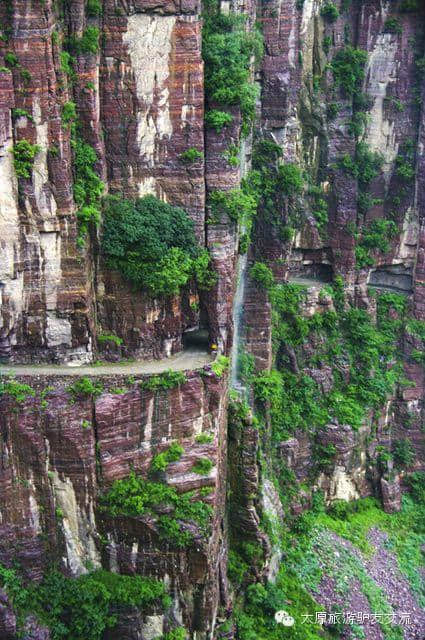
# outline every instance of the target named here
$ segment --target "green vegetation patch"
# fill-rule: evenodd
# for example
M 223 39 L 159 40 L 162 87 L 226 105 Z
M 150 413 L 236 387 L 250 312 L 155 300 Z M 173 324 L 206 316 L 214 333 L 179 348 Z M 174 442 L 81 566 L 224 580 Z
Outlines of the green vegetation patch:
M 274 278 L 273 273 L 269 267 L 263 263 L 259 262 L 255 262 L 250 271 L 250 275 L 253 280 L 264 288 L 268 290 L 273 286 L 274 282 Z
M 180 444 L 176 442 L 171 444 L 166 450 L 154 456 L 152 460 L 151 466 L 151 470 L 155 472 L 160 471 L 165 471 L 169 464 L 176 461 L 180 459 L 184 452 L 184 448 Z
M 349 503 L 339 501 L 333 505 L 329 514 L 322 513 L 318 520 L 318 525 L 334 532 L 339 536 L 348 540 L 368 556 L 372 555 L 374 550 L 369 541 L 368 533 L 371 527 L 377 527 L 388 535 L 388 547 L 395 554 L 399 568 L 408 581 L 418 600 L 420 606 L 425 606 L 425 582 L 421 574 L 424 564 L 424 558 L 421 550 L 425 541 L 425 473 L 416 472 L 410 477 L 411 494 L 403 497 L 402 509 L 399 513 L 388 514 L 383 511 L 376 500 L 369 498 Z
M 257 200 L 253 195 L 242 188 L 243 189 L 233 189 L 226 191 L 213 191 L 209 194 L 208 203 L 211 208 L 211 220 L 218 223 L 221 219 L 222 215 L 227 215 L 232 222 L 237 222 L 244 217 L 250 219 L 256 214 Z
M 72 396 L 74 400 L 78 398 L 96 397 L 100 395 L 103 391 L 103 384 L 99 381 L 94 381 L 86 376 L 79 378 L 72 384 L 67 387 L 67 392 Z
M 155 640 L 186 640 L 187 636 L 187 633 L 184 627 L 179 627 L 166 633 L 162 635 L 158 638 L 153 639 Z
M 214 373 L 217 377 L 221 378 L 227 370 L 230 362 L 228 357 L 223 355 L 219 355 L 214 362 L 211 363 L 211 368 Z
M 256 640 L 260 637 L 266 640 L 280 640 L 284 637 L 290 640 L 316 640 L 320 638 L 339 637 L 344 628 L 333 625 L 328 629 L 305 623 L 303 616 L 325 610 L 320 600 L 320 584 L 324 575 L 333 580 L 337 597 L 342 604 L 334 607 L 334 611 L 347 611 L 354 580 L 367 599 L 372 612 L 389 614 L 393 612 L 383 591 L 368 573 L 366 561 L 375 551 L 369 540 L 369 532 L 372 527 L 378 528 L 388 536 L 385 546 L 395 555 L 400 571 L 405 575 L 421 606 L 425 606 L 425 586 L 422 574 L 424 559 L 421 549 L 425 541 L 425 474 L 412 474 L 411 495 L 404 498 L 402 512 L 395 514 L 386 514 L 375 499 L 368 498 L 352 502 L 335 501 L 326 514 L 321 493 L 314 494 L 313 504 L 310 510 L 300 515 L 292 531 L 285 529 L 281 534 L 280 543 L 284 556 L 275 584 L 251 584 L 246 588 L 236 607 L 235 615 L 239 640 Z M 243 555 L 231 549 L 229 553 L 229 572 L 234 584 L 240 585 L 249 569 L 250 562 Z M 384 617 L 379 623 L 386 640 L 402 640 L 403 635 L 400 627 L 390 624 Z M 274 621 L 274 613 L 279 610 L 284 610 L 296 620 L 293 627 L 283 629 Z M 351 629 L 357 639 L 366 638 L 362 625 L 357 625 Z M 352 543 L 360 553 L 346 545 L 333 534 Z
M 192 471 L 200 475 L 208 475 L 213 467 L 214 465 L 212 461 L 207 458 L 200 458 L 193 464 L 192 469 Z
M 18 621 L 21 627 L 26 615 L 33 614 L 44 625 L 50 629 L 52 640 L 101 640 L 105 631 L 114 628 L 118 620 L 116 612 L 117 608 L 136 607 L 143 609 L 147 607 L 161 609 L 168 606 L 170 601 L 163 584 L 155 579 L 136 576 L 127 576 L 100 570 L 75 578 L 69 578 L 54 570 L 48 572 L 39 585 L 34 583 L 25 586 L 15 570 L 0 566 L 0 583 L 6 592 L 18 614 Z
M 201 444 L 208 444 L 213 442 L 214 438 L 212 434 L 202 433 L 198 435 L 197 435 L 195 439 L 196 443 Z
M 337 7 L 333 2 L 327 1 L 322 7 L 320 12 L 323 17 L 330 22 L 335 22 L 339 16 L 339 11 Z
M 70 37 L 68 43 L 71 50 L 75 55 L 88 54 L 95 54 L 99 52 L 99 45 L 100 31 L 98 27 L 92 26 L 87 26 L 80 38 L 76 37 Z
M 16 403 L 20 404 L 24 403 L 27 398 L 35 396 L 35 390 L 30 386 L 26 384 L 21 383 L 17 381 L 12 378 L 0 378 L 0 397 L 4 395 L 8 396 L 14 399 Z
M 382 253 L 387 253 L 391 247 L 390 241 L 395 237 L 398 232 L 396 224 L 392 221 L 381 219 L 375 219 L 358 235 L 359 239 L 355 249 L 356 261 L 356 266 L 358 269 L 374 265 L 375 261 L 370 251 L 379 251 Z
M 34 161 L 36 156 L 42 148 L 39 145 L 33 144 L 26 139 L 22 139 L 17 142 L 12 149 L 15 172 L 18 177 L 27 179 L 31 178 Z
M 214 105 L 221 105 L 225 108 L 234 105 L 239 106 L 242 117 L 242 129 L 245 134 L 249 132 L 255 113 L 255 104 L 259 89 L 253 83 L 251 75 L 251 60 L 254 55 L 258 60 L 262 54 L 262 38 L 260 32 L 255 28 L 247 30 L 245 24 L 245 17 L 232 12 L 225 14 L 220 12 L 219 3 L 215 0 L 209 0 L 204 5 L 202 43 L 202 52 L 204 63 L 204 76 L 207 104 Z M 215 110 L 216 114 L 212 116 L 213 111 L 207 112 L 206 123 L 219 130 L 231 121 L 218 115 L 227 112 Z
M 161 374 L 154 375 L 140 382 L 140 388 L 151 391 L 166 390 L 174 388 L 187 382 L 186 375 L 182 372 L 178 371 L 174 371 L 170 369 Z
M 243 188 L 254 197 L 259 205 L 258 209 L 265 221 L 274 227 L 275 231 L 282 241 L 286 242 L 292 239 L 294 228 L 298 226 L 303 218 L 302 213 L 305 207 L 301 207 L 299 199 L 304 190 L 305 184 L 303 173 L 300 167 L 294 163 L 281 164 L 280 160 L 282 153 L 281 148 L 272 141 L 266 139 L 257 143 L 253 149 L 252 169 L 245 178 L 243 182 Z
M 114 334 L 106 334 L 100 333 L 102 334 L 98 334 L 97 339 L 98 343 L 103 344 L 113 344 L 118 347 L 122 345 L 123 341 L 124 340 L 120 337 Z
M 367 52 L 363 50 L 354 48 L 349 45 L 336 52 L 332 61 L 331 66 L 333 73 L 335 85 L 339 87 L 348 95 L 353 95 L 355 91 L 360 88 L 365 76 L 364 68 L 367 61 Z
M 404 324 L 405 297 L 394 294 L 384 294 L 378 298 L 378 321 L 375 325 L 366 311 L 355 308 L 342 309 L 338 297 L 338 287 L 333 287 L 334 304 L 341 310 L 317 313 L 310 317 L 303 317 L 300 306 L 306 294 L 305 288 L 295 284 L 273 285 L 270 292 L 273 326 L 273 346 L 279 367 L 251 378 L 256 399 L 264 405 L 269 404 L 273 438 L 277 443 L 289 437 L 299 428 L 314 433 L 336 419 L 341 424 L 347 424 L 356 430 L 362 425 L 369 411 L 382 408 L 402 374 L 401 366 L 397 364 L 398 344 Z M 308 368 L 321 368 L 325 366 L 331 367 L 333 384 L 329 392 L 324 392 L 316 380 L 304 372 Z M 299 372 L 294 371 L 294 363 L 288 360 L 288 346 L 293 350 Z M 304 351 L 304 345 L 313 340 L 316 346 L 314 353 Z
M 73 189 L 75 202 L 79 208 L 77 212 L 77 218 L 79 226 L 79 231 L 77 241 L 78 246 L 83 247 L 85 243 L 85 238 L 91 225 L 96 227 L 99 225 L 101 216 L 100 209 L 100 199 L 104 190 L 104 184 L 100 179 L 96 172 L 95 167 L 98 159 L 95 150 L 88 144 L 83 141 L 80 137 L 75 136 L 75 130 L 72 145 L 74 152 L 74 185 Z
M 401 34 L 402 32 L 402 27 L 401 23 L 399 19 L 395 17 L 391 17 L 387 18 L 384 24 L 384 33 Z
M 260 638 L 266 640 L 317 640 L 328 636 L 323 634 L 322 628 L 316 624 L 305 624 L 303 616 L 307 613 L 320 611 L 321 607 L 313 598 L 292 569 L 282 567 L 279 572 L 275 584 L 268 583 L 264 586 L 259 583 L 251 584 L 246 591 L 246 598 L 244 604 L 236 608 L 235 615 L 238 640 L 256 640 Z M 295 624 L 291 627 L 284 627 L 275 621 L 274 616 L 276 612 L 282 610 L 287 612 L 295 619 Z
M 208 536 L 210 519 L 212 514 L 212 507 L 199 500 L 193 500 L 194 491 L 179 495 L 175 489 L 165 484 L 147 481 L 133 472 L 128 477 L 115 481 L 109 491 L 100 498 L 101 509 L 112 516 L 139 517 L 149 514 L 155 517 L 160 537 L 178 548 L 189 547 L 193 540 L 192 534 L 181 526 L 191 522 L 197 525 L 203 536 Z M 165 506 L 171 508 L 171 513 L 166 515 L 158 515 L 157 510 Z
M 170 205 L 149 195 L 134 201 L 127 200 L 114 196 L 109 196 L 105 203 L 102 247 L 109 267 L 118 271 L 137 288 L 143 288 L 153 296 L 169 296 L 178 294 L 180 290 L 191 279 L 196 279 L 199 288 L 207 288 L 213 285 L 215 280 L 210 268 L 210 260 L 208 252 L 197 245 L 193 222 L 184 210 Z
M 230 113 L 215 109 L 211 109 L 206 111 L 205 116 L 205 122 L 208 127 L 215 129 L 217 133 L 221 133 L 224 127 L 228 126 L 233 120 L 233 117 Z
M 86 8 L 88 16 L 92 17 L 96 17 L 101 15 L 102 13 L 102 8 L 101 1 L 99 0 L 87 0 L 87 3 Z
M 180 154 L 180 158 L 184 161 L 188 163 L 193 163 L 199 160 L 202 160 L 204 156 L 203 152 L 202 152 L 197 149 L 193 147 L 192 147 Z

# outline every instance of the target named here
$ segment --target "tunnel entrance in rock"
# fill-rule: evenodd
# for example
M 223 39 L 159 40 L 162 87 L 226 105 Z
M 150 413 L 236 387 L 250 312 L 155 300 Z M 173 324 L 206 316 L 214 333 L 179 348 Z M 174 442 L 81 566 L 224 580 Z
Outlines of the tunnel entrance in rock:
M 298 282 L 302 284 L 303 282 L 320 283 L 327 284 L 333 282 L 333 270 L 331 265 L 326 263 L 312 263 L 298 265 L 295 269 L 290 269 L 288 280 L 295 283 Z
M 404 265 L 383 265 L 371 271 L 368 284 L 373 287 L 388 290 L 409 294 L 413 289 L 412 276 L 412 267 L 407 267 Z
M 206 352 L 209 348 L 209 332 L 207 328 L 194 327 L 186 330 L 183 334 L 183 345 L 184 349 L 196 348 L 197 349 L 204 349 Z

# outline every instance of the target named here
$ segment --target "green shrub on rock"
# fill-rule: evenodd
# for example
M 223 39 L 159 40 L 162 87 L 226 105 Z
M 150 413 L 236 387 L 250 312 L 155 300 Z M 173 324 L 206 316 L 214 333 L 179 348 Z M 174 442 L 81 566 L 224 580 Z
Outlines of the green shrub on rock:
M 337 7 L 333 2 L 327 1 L 322 7 L 320 12 L 323 17 L 330 22 L 335 22 L 339 16 L 339 11 Z
M 35 393 L 34 389 L 29 385 L 18 382 L 12 378 L 7 379 L 0 379 L 0 398 L 2 395 L 6 395 L 14 399 L 18 404 L 22 404 L 28 397 L 34 397 Z
M 76 54 L 95 54 L 99 52 L 99 44 L 100 32 L 98 27 L 92 26 L 87 26 L 83 32 L 81 38 L 74 37 L 70 38 L 69 44 L 72 50 Z
M 220 133 L 224 127 L 230 124 L 233 120 L 233 116 L 229 113 L 215 109 L 206 111 L 205 116 L 205 122 L 208 127 L 215 129 L 217 133 Z
M 124 340 L 120 337 L 114 334 L 106 334 L 100 333 L 102 334 L 98 334 L 97 339 L 98 343 L 102 344 L 106 344 L 108 343 L 113 344 L 118 347 L 122 345 L 123 341 Z
M 104 189 L 104 184 L 96 173 L 95 168 L 98 158 L 95 150 L 80 138 L 76 136 L 71 143 L 74 153 L 74 185 L 73 190 L 75 202 L 79 208 L 76 214 L 78 222 L 78 233 L 77 244 L 80 248 L 84 248 L 85 238 L 91 225 L 98 226 L 100 222 L 100 199 Z M 71 106 L 67 109 L 68 114 L 75 116 L 75 109 L 72 108 L 73 103 L 66 103 Z
M 263 263 L 259 262 L 255 262 L 250 271 L 250 275 L 253 280 L 259 285 L 268 290 L 273 286 L 274 282 L 274 278 L 273 273 L 269 267 Z
M 185 383 L 187 380 L 186 375 L 180 371 L 174 371 L 170 369 L 160 374 L 151 376 L 140 383 L 140 388 L 152 391 L 165 390 L 171 389 Z
M 180 154 L 180 157 L 184 162 L 191 163 L 195 162 L 202 159 L 204 154 L 200 151 L 193 147 L 190 147 L 190 148 Z
M 399 468 L 403 468 L 411 466 L 414 460 L 415 456 L 415 452 L 411 441 L 405 438 L 403 438 L 394 441 L 392 445 L 392 452 L 395 464 Z
M 187 633 L 184 627 L 179 627 L 175 629 L 166 633 L 159 637 L 154 639 L 155 640 L 186 640 L 187 636 Z
M 256 211 L 257 202 L 254 196 L 243 189 L 232 189 L 227 191 L 212 191 L 209 196 L 209 203 L 211 207 L 211 217 L 213 222 L 220 222 L 222 215 L 227 215 L 231 221 L 236 222 L 243 218 L 250 220 Z
M 214 362 L 211 363 L 211 368 L 217 377 L 221 378 L 223 376 L 229 365 L 229 359 L 228 357 L 223 355 L 219 355 Z
M 244 133 L 248 132 L 255 114 L 255 106 L 258 90 L 251 78 L 251 68 L 252 56 L 259 58 L 262 52 L 262 38 L 256 28 L 250 30 L 246 30 L 244 17 L 233 13 L 221 13 L 219 3 L 211 0 L 204 5 L 204 20 L 202 44 L 202 53 L 204 62 L 205 80 L 205 91 L 208 103 L 226 106 L 239 105 L 242 117 L 242 128 Z M 206 120 L 208 125 L 212 126 L 212 116 L 207 113 Z M 229 115 L 224 110 L 216 113 Z M 229 123 L 222 120 L 222 126 Z
M 156 579 L 137 576 L 130 576 L 99 570 L 74 578 L 67 577 L 55 569 L 49 571 L 38 585 L 34 582 L 25 587 L 16 570 L 0 566 L 0 584 L 5 590 L 18 614 L 18 621 L 22 620 L 25 615 L 34 614 L 41 623 L 48 627 L 54 640 L 102 640 L 105 630 L 114 628 L 118 620 L 117 609 L 125 607 L 136 607 L 141 610 L 147 607 L 163 608 L 169 605 L 169 598 L 166 594 L 164 585 Z
M 35 157 L 42 148 L 38 145 L 31 144 L 27 139 L 22 139 L 15 144 L 12 150 L 14 161 L 14 166 L 16 174 L 18 177 L 27 179 L 32 177 L 31 176 Z
M 280 190 L 282 194 L 289 196 L 293 196 L 298 193 L 301 193 L 304 183 L 301 170 L 295 163 L 287 163 L 279 166 L 277 176 L 277 186 Z
M 354 48 L 349 45 L 344 48 L 339 50 L 334 57 L 331 64 L 335 84 L 343 89 L 347 95 L 353 95 L 355 91 L 359 89 L 362 82 L 365 76 L 364 68 L 367 60 L 367 52 L 363 50 Z
M 399 34 L 403 33 L 402 32 L 402 26 L 399 19 L 394 17 L 390 17 L 385 21 L 384 28 L 384 33 Z
M 87 0 L 87 14 L 91 17 L 96 17 L 101 15 L 102 13 L 102 8 L 101 1 L 99 0 Z
M 194 464 L 192 467 L 192 471 L 200 475 L 208 475 L 213 467 L 214 465 L 212 461 L 207 458 L 199 458 Z
M 151 467 L 152 471 L 164 471 L 168 466 L 171 463 L 179 460 L 184 453 L 184 449 L 179 443 L 175 442 L 170 445 L 166 450 L 161 453 L 154 456 L 152 460 Z
M 103 391 L 103 385 L 98 381 L 93 381 L 87 377 L 82 377 L 78 379 L 72 384 L 68 386 L 67 390 L 69 394 L 71 394 L 73 398 L 96 397 L 100 395 Z
M 161 201 L 150 194 L 142 198 L 132 201 L 113 196 L 107 197 L 104 215 L 104 224 L 102 247 L 108 266 L 118 271 L 136 287 L 144 288 L 153 296 L 169 296 L 178 294 L 181 288 L 191 279 L 196 277 L 203 287 L 213 285 L 213 278 L 210 268 L 209 254 L 198 246 L 195 238 L 193 222 L 184 210 Z
M 174 488 L 162 483 L 150 482 L 132 472 L 128 477 L 115 481 L 110 489 L 100 499 L 100 507 L 102 511 L 113 517 L 138 517 L 151 514 L 156 520 L 160 537 L 179 548 L 189 547 L 193 539 L 191 533 L 183 527 L 184 523 L 192 522 L 196 524 L 203 535 L 207 536 L 212 512 L 212 508 L 200 500 L 193 500 L 194 492 L 188 492 L 184 494 L 178 494 Z M 169 513 L 163 514 L 163 506 L 169 506 Z

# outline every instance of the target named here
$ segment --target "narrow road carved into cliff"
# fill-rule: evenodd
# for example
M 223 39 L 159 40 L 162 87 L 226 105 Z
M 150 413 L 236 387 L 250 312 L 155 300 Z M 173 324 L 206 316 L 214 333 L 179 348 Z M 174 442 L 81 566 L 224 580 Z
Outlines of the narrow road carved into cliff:
M 100 376 L 128 374 L 157 374 L 170 370 L 179 371 L 199 369 L 213 361 L 213 356 L 204 350 L 191 348 L 182 351 L 177 354 L 161 360 L 137 361 L 80 365 L 74 365 L 34 364 L 0 365 L 0 375 L 67 375 L 71 376 L 90 375 Z
M 318 279 L 299 276 L 294 276 L 288 278 L 288 283 L 300 285 L 309 288 L 316 287 L 321 288 L 327 285 L 329 286 L 333 283 L 330 281 L 322 280 Z M 404 289 L 401 287 L 394 286 L 387 284 L 377 284 L 368 282 L 366 286 L 376 289 L 385 291 L 394 292 L 406 295 L 410 295 L 412 293 L 412 289 Z
M 288 283 L 295 284 L 308 287 L 317 287 L 321 288 L 327 285 L 331 285 L 333 283 L 326 280 L 322 280 L 318 278 L 298 276 L 292 276 L 288 278 Z

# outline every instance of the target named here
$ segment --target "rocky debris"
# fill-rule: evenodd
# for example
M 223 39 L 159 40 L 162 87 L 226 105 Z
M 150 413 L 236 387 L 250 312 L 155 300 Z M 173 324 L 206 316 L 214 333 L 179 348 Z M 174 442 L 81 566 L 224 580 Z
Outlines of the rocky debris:
M 0 631 L 1 637 L 5 640 L 15 640 L 16 626 L 16 618 L 14 614 L 13 609 L 6 594 L 2 588 L 0 591 Z
M 367 615 L 371 613 L 370 605 L 366 596 L 362 593 L 360 584 L 358 580 L 353 580 L 350 586 L 350 593 L 347 599 L 339 594 L 336 585 L 336 581 L 325 574 L 322 578 L 318 587 L 314 594 L 326 613 L 355 613 L 360 612 Z M 384 635 L 378 624 L 366 619 L 363 626 L 366 640 L 385 640 Z M 350 628 L 350 624 L 338 624 L 338 635 L 341 640 L 349 640 L 355 636 Z M 328 630 L 335 629 L 335 625 L 327 623 Z M 342 620 L 342 616 L 338 619 Z
M 406 612 L 410 614 L 410 621 L 403 626 L 403 632 L 404 640 L 422 640 L 425 636 L 425 610 L 419 603 L 417 597 L 413 592 L 406 577 L 400 571 L 396 557 L 388 548 L 388 535 L 375 527 L 369 531 L 369 542 L 375 547 L 376 551 L 370 559 L 365 558 L 364 563 L 369 574 L 383 590 L 386 598 L 394 610 L 397 616 Z
M 310 376 L 320 387 L 323 393 L 328 393 L 331 389 L 334 383 L 332 367 L 325 365 L 318 369 L 311 369 L 307 368 L 304 370 L 306 374 Z
M 50 631 L 39 623 L 34 616 L 28 616 L 25 622 L 23 634 L 23 640 L 50 640 L 51 636 Z
M 404 640 L 422 640 L 425 633 L 425 613 L 405 576 L 401 573 L 395 556 L 388 548 L 388 537 L 386 533 L 373 526 L 368 533 L 368 541 L 375 547 L 372 556 L 362 554 L 360 550 L 347 540 L 339 537 L 332 533 L 328 534 L 336 546 L 340 545 L 361 562 L 370 578 L 374 580 L 382 590 L 386 600 L 392 607 L 395 619 L 393 624 L 399 624 L 403 613 L 410 612 L 410 622 L 401 624 Z M 356 579 L 350 582 L 350 588 L 347 594 L 348 599 L 343 598 L 336 587 L 335 579 L 327 574 L 333 572 L 334 567 L 323 566 L 324 573 L 319 586 L 314 593 L 317 601 L 326 606 L 327 611 L 338 610 L 367 613 L 384 613 L 377 610 L 372 610 L 366 597 L 363 593 L 360 582 Z M 368 620 L 363 615 L 363 621 L 365 637 L 379 640 L 383 639 L 382 631 L 376 622 L 372 623 L 372 617 Z M 340 638 L 351 638 L 346 628 Z M 335 564 L 338 565 L 339 552 L 335 550 Z M 344 568 L 340 566 L 342 573 Z

